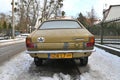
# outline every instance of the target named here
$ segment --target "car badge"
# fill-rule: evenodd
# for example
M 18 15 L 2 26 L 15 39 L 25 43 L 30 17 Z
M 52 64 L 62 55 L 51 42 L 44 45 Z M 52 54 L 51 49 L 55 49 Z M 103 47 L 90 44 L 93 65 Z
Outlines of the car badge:
M 38 42 L 44 42 L 45 41 L 44 37 L 39 37 L 38 40 Z

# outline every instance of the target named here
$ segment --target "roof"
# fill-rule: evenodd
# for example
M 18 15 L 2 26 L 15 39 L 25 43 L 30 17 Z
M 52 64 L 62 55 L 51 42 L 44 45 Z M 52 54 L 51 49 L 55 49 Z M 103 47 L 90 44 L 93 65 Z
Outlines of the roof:
M 59 16 L 55 18 L 56 17 L 54 17 L 47 20 L 45 20 L 45 21 L 49 21 L 60 20 L 77 20 L 72 17 L 66 16 Z M 41 23 L 40 18 L 39 16 L 36 22 L 35 27 L 36 28 L 40 27 L 39 26 L 42 22 Z M 43 22 L 44 22 L 44 21 L 43 21 Z
M 106 22 L 108 22 L 120 20 L 120 5 L 112 5 L 108 8 L 110 9 L 108 9 L 103 12 L 104 16 L 104 17 L 103 21 Z
M 64 19 L 62 20 L 67 19 L 75 19 L 73 17 L 69 16 L 56 16 L 58 17 L 53 17 L 48 20 L 61 20 Z

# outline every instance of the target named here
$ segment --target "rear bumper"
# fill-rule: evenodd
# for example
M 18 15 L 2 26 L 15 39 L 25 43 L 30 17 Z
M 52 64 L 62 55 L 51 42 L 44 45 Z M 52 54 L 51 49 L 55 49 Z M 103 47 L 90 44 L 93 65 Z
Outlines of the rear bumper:
M 52 50 L 48 51 L 26 51 L 26 53 L 28 53 L 31 57 L 35 58 L 36 57 L 43 59 L 77 59 L 82 57 L 86 57 L 90 56 L 93 51 L 95 51 L 95 49 L 91 50 L 54 50 L 50 51 Z M 69 57 L 66 58 L 64 55 L 64 57 L 60 56 L 63 54 L 65 55 L 66 54 L 72 54 L 72 57 L 67 58 Z M 56 55 L 56 57 L 52 58 L 51 57 L 52 54 Z
M 43 51 L 45 50 L 37 51 L 28 51 L 27 49 L 26 53 L 31 54 L 35 54 L 35 53 L 39 54 L 48 53 L 81 53 L 94 52 L 96 50 L 94 49 L 90 50 L 53 50 Z

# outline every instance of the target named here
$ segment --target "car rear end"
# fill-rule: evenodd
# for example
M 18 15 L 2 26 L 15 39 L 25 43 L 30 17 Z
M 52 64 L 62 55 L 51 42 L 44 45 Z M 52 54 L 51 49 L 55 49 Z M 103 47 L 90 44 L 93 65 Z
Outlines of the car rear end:
M 40 27 L 40 28 L 35 31 L 26 38 L 27 53 L 29 53 L 31 57 L 42 59 L 78 59 L 90 56 L 92 54 L 90 53 L 94 51 L 94 44 L 95 40 L 93 35 L 87 30 L 78 22 L 75 20 L 57 20 L 57 23 L 56 20 L 50 20 L 52 21 L 47 21 L 43 23 Z M 46 26 L 49 26 L 52 25 L 52 28 Z M 44 26 L 43 29 L 41 26 Z M 56 25 L 57 27 L 57 28 L 55 27 Z M 68 24 L 70 25 L 65 25 Z

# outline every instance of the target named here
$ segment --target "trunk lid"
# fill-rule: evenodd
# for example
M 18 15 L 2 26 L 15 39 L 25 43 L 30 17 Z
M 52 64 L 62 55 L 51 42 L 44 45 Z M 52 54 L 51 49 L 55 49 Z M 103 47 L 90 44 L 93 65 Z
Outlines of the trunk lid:
M 51 30 L 38 30 L 31 35 L 32 39 L 32 42 L 36 44 L 37 45 L 36 49 L 41 50 L 64 50 L 62 49 L 66 50 L 71 49 L 69 50 L 84 49 L 84 43 L 89 41 L 89 36 L 92 36 L 91 32 L 90 34 L 86 29 L 53 29 Z
M 32 42 L 38 43 L 37 42 L 39 43 L 38 38 L 43 37 L 44 39 L 44 43 L 60 43 L 69 42 L 84 41 L 88 41 L 88 36 L 91 36 L 87 34 L 90 34 L 87 30 L 83 29 L 68 29 L 70 30 L 66 29 L 67 30 L 63 29 L 59 29 L 61 30 L 39 30 L 35 32 L 32 36 Z

